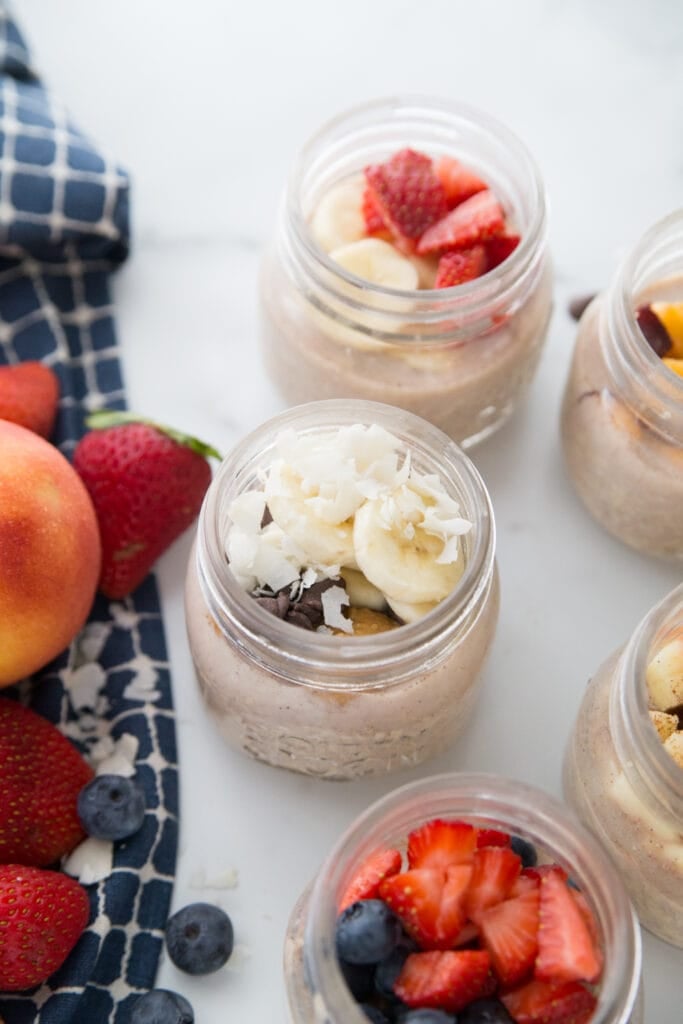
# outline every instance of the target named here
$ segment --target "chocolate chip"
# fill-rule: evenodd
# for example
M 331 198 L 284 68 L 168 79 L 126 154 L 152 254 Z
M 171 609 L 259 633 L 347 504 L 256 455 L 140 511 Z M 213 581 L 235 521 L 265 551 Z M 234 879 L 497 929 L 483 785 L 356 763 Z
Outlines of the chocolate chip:
M 580 320 L 585 310 L 595 297 L 596 293 L 589 294 L 575 297 L 569 303 L 568 309 L 571 316 L 575 321 Z
M 309 617 L 295 608 L 290 608 L 289 612 L 288 612 L 285 620 L 291 624 L 307 630 L 311 630 L 314 628 Z
M 273 518 L 267 505 L 266 505 L 264 509 L 260 526 L 262 530 L 271 523 L 273 522 Z
M 254 600 L 265 610 L 279 618 L 284 619 L 289 605 L 288 601 L 283 610 L 280 597 L 257 596 Z
M 670 338 L 667 330 L 649 305 L 641 305 L 636 312 L 636 318 L 642 333 L 653 351 L 661 358 L 665 357 L 672 347 Z

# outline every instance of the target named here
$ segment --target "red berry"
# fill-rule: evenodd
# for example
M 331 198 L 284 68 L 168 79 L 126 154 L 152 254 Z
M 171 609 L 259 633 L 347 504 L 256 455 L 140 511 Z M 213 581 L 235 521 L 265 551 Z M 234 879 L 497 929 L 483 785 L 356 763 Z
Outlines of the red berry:
M 519 235 L 500 235 L 489 239 L 486 244 L 487 271 L 491 270 L 498 266 L 506 260 L 518 246 L 521 240 Z
M 80 884 L 62 873 L 13 864 L 0 867 L 0 991 L 15 992 L 31 988 L 43 982 L 60 967 L 73 948 L 88 922 L 89 906 L 87 894 Z
M 538 935 L 539 949 L 535 970 L 536 976 L 540 979 L 554 981 L 596 981 L 602 970 L 602 955 L 571 889 L 565 880 L 561 871 L 550 871 L 542 877 L 540 888 L 540 923 Z
M 478 925 L 481 912 L 505 900 L 509 895 L 512 887 L 520 872 L 521 858 L 507 847 L 484 847 L 476 851 L 473 862 L 473 875 L 465 900 L 465 904 L 468 916 Z
M 0 697 L 0 764 L 4 767 L 0 774 L 0 862 L 38 866 L 49 865 L 71 851 L 85 836 L 77 811 L 78 792 L 93 778 L 93 771 L 78 752 L 54 725 L 31 710 L 12 700 Z
M 411 149 L 403 149 L 383 164 L 369 166 L 365 171 L 366 180 L 375 204 L 384 222 L 404 248 L 413 249 L 417 241 L 430 226 L 440 220 L 448 210 L 443 188 L 434 171 L 431 159 Z
M 641 331 L 649 345 L 660 358 L 666 357 L 672 347 L 671 339 L 665 326 L 649 305 L 641 305 L 636 312 L 636 318 Z
M 507 832 L 491 829 L 479 829 L 477 836 L 477 847 L 494 846 L 507 847 L 510 843 L 510 836 Z
M 473 280 L 485 273 L 486 269 L 486 254 L 483 246 L 477 245 L 471 248 L 446 252 L 440 257 L 434 288 L 449 288 Z
M 46 438 L 50 437 L 55 421 L 59 396 L 59 385 L 57 377 L 51 369 L 39 362 L 31 361 L 16 365 L 0 367 L 0 418 L 16 423 Z
M 482 944 L 489 952 L 493 969 L 500 983 L 505 986 L 517 984 L 531 974 L 538 949 L 538 939 L 540 893 L 537 888 L 513 899 L 506 900 L 481 913 L 479 923 Z
M 408 840 L 407 855 L 409 866 L 413 868 L 447 868 L 455 864 L 471 863 L 476 845 L 476 831 L 473 826 L 463 822 L 434 819 L 410 833 Z
M 377 898 L 380 884 L 384 878 L 396 875 L 402 868 L 402 857 L 399 851 L 390 848 L 377 850 L 363 861 L 346 888 L 339 903 L 338 910 L 340 912 L 358 900 Z
M 369 187 L 366 187 L 363 194 L 362 203 L 362 212 L 365 222 L 366 230 L 369 235 L 378 234 L 387 230 L 383 217 L 375 201 L 374 196 Z
M 492 989 L 489 955 L 486 951 L 472 950 L 417 952 L 408 956 L 394 987 L 395 994 L 411 1008 L 433 1008 L 455 1013 L 461 1010 L 470 1002 L 490 993 Z
M 439 868 L 419 868 L 386 879 L 380 884 L 379 895 L 400 918 L 407 932 L 425 949 L 447 949 L 453 945 L 466 922 L 464 898 L 472 873 L 472 866 L 463 864 L 450 866 L 446 870 Z
M 449 208 L 453 208 L 473 195 L 488 188 L 487 184 L 455 158 L 447 156 L 441 156 L 435 162 L 434 167 L 435 173 L 443 186 Z
M 417 250 L 420 255 L 456 248 L 466 248 L 485 241 L 504 232 L 505 220 L 502 208 L 491 191 L 487 190 L 472 196 L 426 230 L 420 239 Z
M 598 1000 L 587 988 L 576 982 L 565 982 L 532 980 L 523 986 L 501 995 L 501 999 L 516 1024 L 586 1024 L 591 1019 Z

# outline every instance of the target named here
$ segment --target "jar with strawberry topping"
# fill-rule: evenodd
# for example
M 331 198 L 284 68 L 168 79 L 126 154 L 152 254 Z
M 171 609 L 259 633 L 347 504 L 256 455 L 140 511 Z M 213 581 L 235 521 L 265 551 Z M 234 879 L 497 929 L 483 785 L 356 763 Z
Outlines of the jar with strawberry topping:
M 227 740 L 246 753 L 275 766 L 332 779 L 378 775 L 419 763 L 448 747 L 464 728 L 477 697 L 479 674 L 493 638 L 498 612 L 494 519 L 486 487 L 469 458 L 437 428 L 402 410 L 365 401 L 327 401 L 297 407 L 274 418 L 245 438 L 223 462 L 205 498 L 185 586 L 188 638 L 201 691 Z
M 564 784 L 566 797 L 587 826 L 597 835 L 611 856 L 629 892 L 643 925 L 660 938 L 683 949 L 683 584 L 649 612 L 622 649 L 609 657 L 589 682 L 565 755 Z
M 637 550 L 669 560 L 683 560 L 683 210 L 679 210 L 652 227 L 621 265 L 610 287 L 590 304 L 581 320 L 562 408 L 562 440 L 567 467 L 576 491 L 593 517 L 614 536 Z
M 284 198 L 276 234 L 263 260 L 260 289 L 261 341 L 268 372 L 287 401 L 293 404 L 320 398 L 362 398 L 400 406 L 429 420 L 467 448 L 499 427 L 523 399 L 535 371 L 551 314 L 552 277 L 547 248 L 545 194 L 538 170 L 523 144 L 504 126 L 482 112 L 448 101 L 400 97 L 375 101 L 350 110 L 323 126 L 303 149 L 293 169 Z
M 340 839 L 292 912 L 285 941 L 284 969 L 291 1024 L 392 1024 L 525 1024 L 552 1020 L 556 1024 L 640 1024 L 642 1020 L 640 931 L 626 891 L 598 842 L 563 805 L 539 790 L 516 781 L 488 774 L 451 774 L 422 779 L 386 795 L 357 819 Z

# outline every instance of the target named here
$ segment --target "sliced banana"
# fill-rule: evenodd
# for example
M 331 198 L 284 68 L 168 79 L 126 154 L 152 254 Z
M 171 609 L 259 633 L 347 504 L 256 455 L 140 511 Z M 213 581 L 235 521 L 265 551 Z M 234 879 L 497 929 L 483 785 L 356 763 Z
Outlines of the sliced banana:
M 405 258 L 388 242 L 375 238 L 362 238 L 361 240 L 352 242 L 330 251 L 330 258 L 347 270 L 370 283 L 403 291 L 412 291 L 418 288 L 418 272 L 409 259 Z
M 381 612 L 385 610 L 387 602 L 383 593 L 376 587 L 358 570 L 347 567 L 342 567 L 341 574 L 346 584 L 346 590 L 352 606 L 359 608 L 366 608 Z
M 649 710 L 649 716 L 658 734 L 660 740 L 663 744 L 678 728 L 678 717 L 665 712 L 654 710 Z
M 680 768 L 683 768 L 683 731 L 677 731 L 670 735 L 663 744 L 664 748 L 669 755 Z
M 612 797 L 627 816 L 638 821 L 648 829 L 652 835 L 666 843 L 679 843 L 679 835 L 676 829 L 650 810 L 634 791 L 624 773 L 620 771 L 614 779 L 610 787 Z
M 409 258 L 418 275 L 418 285 L 420 289 L 433 289 L 435 285 L 438 269 L 438 265 L 439 261 L 438 257 L 411 255 Z
M 281 462 L 272 467 L 265 488 L 267 504 L 274 521 L 305 554 L 312 563 L 322 566 L 356 566 L 353 536 L 353 522 L 351 518 L 338 523 L 329 522 L 319 514 L 316 499 L 320 495 L 315 488 L 305 486 L 301 477 L 290 467 Z
M 678 637 L 662 647 L 659 651 L 650 661 L 646 670 L 646 679 L 651 705 L 658 710 L 665 711 L 683 704 L 683 637 Z
M 434 609 L 439 603 L 438 601 L 416 604 L 392 599 L 386 601 L 394 613 L 407 624 L 414 622 L 422 618 Z
M 349 243 L 362 239 L 367 234 L 362 209 L 362 200 L 365 182 L 362 175 L 332 187 L 322 196 L 314 212 L 310 222 L 311 232 L 318 245 L 327 253 Z
M 426 506 L 421 496 L 404 486 L 391 494 L 366 503 L 356 512 L 353 531 L 353 538 L 357 564 L 366 577 L 385 594 L 388 601 L 402 601 L 413 605 L 440 601 L 454 588 L 463 572 L 461 553 L 453 562 L 438 561 L 444 551 L 444 539 L 422 528 Z

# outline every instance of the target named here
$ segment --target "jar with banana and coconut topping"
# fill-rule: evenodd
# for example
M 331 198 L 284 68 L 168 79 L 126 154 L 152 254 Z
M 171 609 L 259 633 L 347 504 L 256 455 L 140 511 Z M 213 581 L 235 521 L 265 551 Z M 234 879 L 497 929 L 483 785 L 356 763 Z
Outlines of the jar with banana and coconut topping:
M 344 113 L 324 126 L 303 149 L 292 171 L 275 236 L 263 260 L 260 291 L 261 341 L 268 374 L 287 401 L 293 404 L 321 398 L 365 398 L 402 407 L 432 422 L 465 447 L 487 437 L 507 419 L 523 399 L 534 375 L 548 327 L 552 303 L 552 275 L 548 251 L 544 187 L 532 157 L 510 130 L 482 112 L 448 101 L 399 96 L 369 103 Z M 374 172 L 386 223 L 367 220 L 366 177 Z M 440 273 L 442 262 L 456 265 L 457 273 Z
M 499 609 L 494 520 L 487 489 L 468 457 L 438 429 L 401 409 L 362 401 L 325 401 L 298 407 L 274 418 L 245 438 L 223 462 L 205 498 L 186 582 L 186 612 L 189 641 L 201 692 L 227 740 L 247 753 L 272 765 L 335 780 L 376 775 L 419 763 L 447 748 L 464 728 L 477 696 L 479 673 L 492 641 Z

